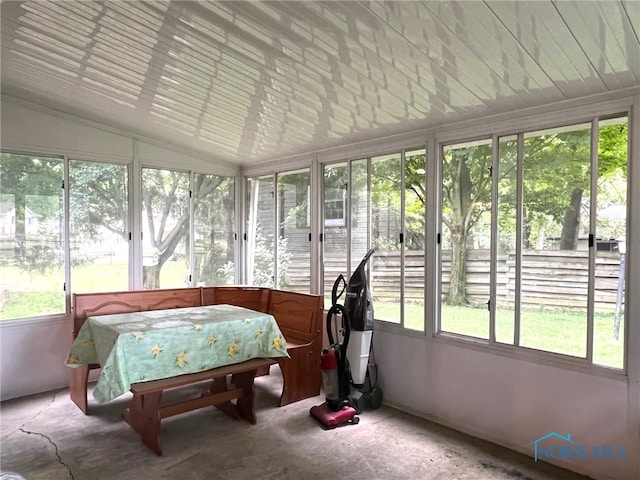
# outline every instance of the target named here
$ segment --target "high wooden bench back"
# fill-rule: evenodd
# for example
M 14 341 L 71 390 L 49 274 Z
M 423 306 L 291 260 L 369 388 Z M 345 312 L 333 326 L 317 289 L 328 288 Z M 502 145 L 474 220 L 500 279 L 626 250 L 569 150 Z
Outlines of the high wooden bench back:
M 202 291 L 202 305 L 207 305 L 228 304 L 266 313 L 268 312 L 269 300 L 271 289 L 262 287 L 228 286 L 220 286 L 216 287 L 201 287 Z

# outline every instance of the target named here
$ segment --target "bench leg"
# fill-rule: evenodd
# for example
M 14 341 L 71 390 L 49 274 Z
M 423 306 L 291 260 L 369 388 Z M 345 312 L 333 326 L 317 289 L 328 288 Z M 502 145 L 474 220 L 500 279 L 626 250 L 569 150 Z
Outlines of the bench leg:
M 161 457 L 162 449 L 160 443 L 160 430 L 161 420 L 159 408 L 162 392 L 156 392 L 148 394 L 134 396 L 130 405 L 122 414 L 122 418 L 139 434 L 143 442 L 154 452 Z
M 87 386 L 89 370 L 89 365 L 83 365 L 72 369 L 69 388 L 70 388 L 70 398 L 80 409 L 86 416 L 88 411 Z

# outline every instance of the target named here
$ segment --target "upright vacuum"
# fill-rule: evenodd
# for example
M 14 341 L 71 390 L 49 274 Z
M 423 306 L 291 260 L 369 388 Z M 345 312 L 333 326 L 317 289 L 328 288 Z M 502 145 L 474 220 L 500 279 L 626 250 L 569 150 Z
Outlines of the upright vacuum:
M 320 405 L 312 407 L 310 413 L 326 428 L 333 428 L 341 425 L 358 423 L 359 419 L 357 415 L 365 408 L 377 409 L 382 405 L 382 391 L 377 385 L 377 374 L 372 345 L 374 311 L 365 268 L 375 249 L 370 249 L 355 270 L 347 284 L 341 274 L 334 283 L 332 291 L 332 305 L 327 314 L 326 327 L 330 346 L 321 353 L 321 368 L 326 401 Z M 338 303 L 346 289 L 344 305 Z M 337 316 L 341 316 L 340 326 Z

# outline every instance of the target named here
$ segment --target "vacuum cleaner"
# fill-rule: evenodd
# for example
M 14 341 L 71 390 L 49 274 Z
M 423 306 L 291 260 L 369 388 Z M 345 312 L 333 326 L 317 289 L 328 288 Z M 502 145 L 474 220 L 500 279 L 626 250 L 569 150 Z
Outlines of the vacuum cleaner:
M 348 283 L 341 274 L 334 283 L 332 291 L 332 305 L 327 314 L 326 325 L 328 338 L 330 346 L 321 353 L 321 369 L 326 401 L 320 405 L 311 408 L 310 414 L 326 428 L 332 428 L 347 424 L 357 424 L 359 420 L 358 414 L 366 407 L 374 410 L 382 405 L 382 391 L 377 385 L 377 371 L 373 382 L 371 372 L 376 370 L 372 347 L 374 317 L 373 304 L 368 285 L 365 267 L 375 249 L 370 249 L 352 274 Z M 346 289 L 344 305 L 338 303 Z M 338 325 L 338 315 L 341 315 L 341 325 Z

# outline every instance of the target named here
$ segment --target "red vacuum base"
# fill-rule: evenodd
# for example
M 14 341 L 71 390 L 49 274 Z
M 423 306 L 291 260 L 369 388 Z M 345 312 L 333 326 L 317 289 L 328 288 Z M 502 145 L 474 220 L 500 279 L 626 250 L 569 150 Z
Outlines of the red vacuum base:
M 330 429 L 349 424 L 356 424 L 360 421 L 357 415 L 357 411 L 353 407 L 347 406 L 343 407 L 340 411 L 334 411 L 329 408 L 326 402 L 325 402 L 320 405 L 310 408 L 310 415 L 316 419 L 325 429 Z

